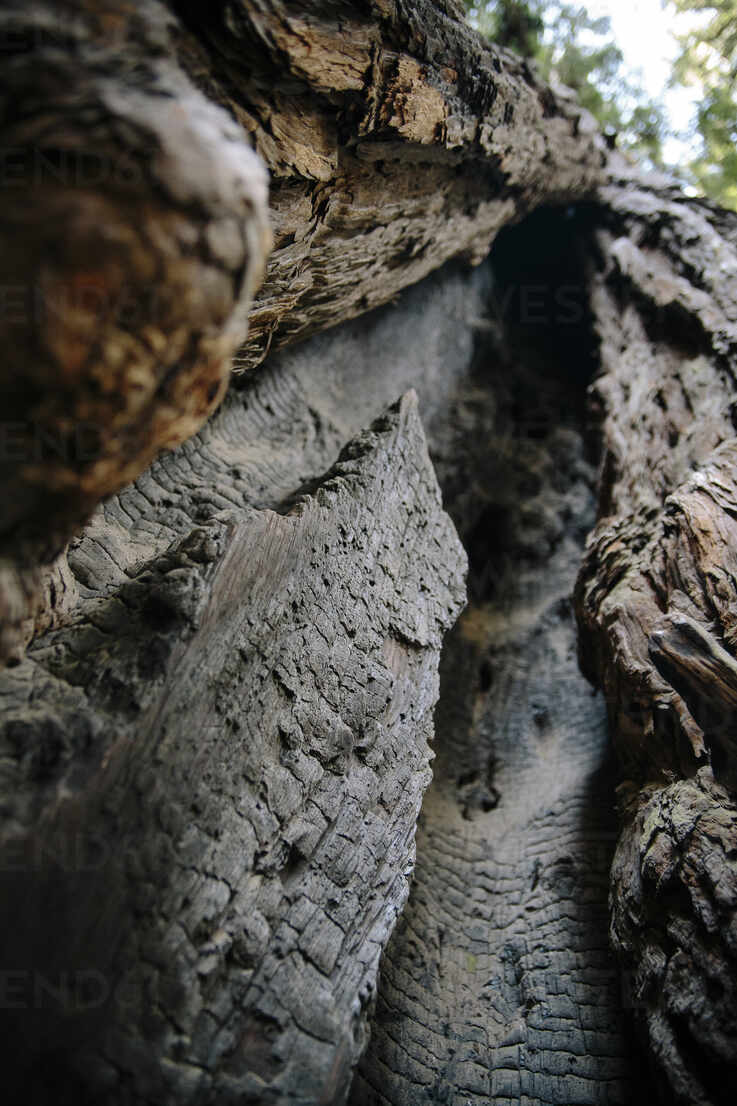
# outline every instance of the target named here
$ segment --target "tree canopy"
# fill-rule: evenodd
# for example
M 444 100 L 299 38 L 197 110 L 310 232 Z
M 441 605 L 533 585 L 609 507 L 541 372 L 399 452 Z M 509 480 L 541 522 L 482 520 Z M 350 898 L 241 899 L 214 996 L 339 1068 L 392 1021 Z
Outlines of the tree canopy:
M 591 111 L 620 147 L 656 167 L 665 167 L 676 173 L 685 183 L 726 206 L 737 207 L 737 0 L 664 0 L 672 14 L 692 14 L 695 28 L 680 36 L 682 49 L 673 69 L 671 85 L 693 85 L 702 90 L 702 98 L 693 123 L 696 153 L 684 164 L 667 163 L 663 144 L 672 131 L 662 102 L 653 98 L 627 73 L 623 53 L 613 36 L 608 17 L 593 18 L 584 5 L 557 0 L 465 0 L 466 11 L 482 32 L 496 42 L 536 61 L 546 78 L 554 78 L 576 90 L 581 103 Z
M 670 0 L 679 13 L 700 13 L 702 17 L 699 27 L 681 36 L 682 50 L 674 70 L 674 81 L 685 84 L 695 84 L 702 89 L 702 98 L 697 113 L 696 126 L 701 149 L 688 168 L 703 193 L 737 210 L 737 0 Z

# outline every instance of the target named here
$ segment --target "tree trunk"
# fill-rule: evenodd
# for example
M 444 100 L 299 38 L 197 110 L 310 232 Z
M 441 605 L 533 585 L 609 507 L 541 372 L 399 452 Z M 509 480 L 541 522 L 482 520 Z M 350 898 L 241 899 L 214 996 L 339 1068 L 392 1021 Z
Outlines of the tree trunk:
M 239 368 L 258 364 L 268 350 L 383 303 L 454 255 L 481 262 L 499 228 L 542 203 L 563 202 L 589 194 L 604 178 L 605 146 L 591 119 L 565 90 L 546 87 L 528 63 L 483 41 L 465 22 L 457 0 L 374 0 L 301 3 L 222 0 L 204 15 L 199 5 L 177 0 L 172 4 L 193 36 L 178 55 L 192 76 L 241 121 L 270 170 L 275 247 L 265 283 L 251 316 L 249 338 L 235 360 Z
M 652 1100 L 643 1054 L 664 1103 L 732 1103 L 735 1093 L 737 834 L 734 416 L 737 220 L 655 178 L 642 178 L 612 154 L 568 92 L 546 88 L 527 64 L 480 41 L 451 0 L 222 1 L 215 5 L 62 1 L 3 8 L 2 128 L 17 178 L 3 217 L 3 281 L 35 309 L 2 317 L 6 410 L 0 538 L 0 651 L 14 663 L 1 673 L 2 890 L 15 912 L 3 922 L 0 988 L 10 1101 L 131 1104 L 300 1103 L 629 1103 Z M 252 145 L 269 168 L 274 249 L 245 334 L 247 311 L 269 248 L 263 179 Z M 426 798 L 442 638 L 464 606 L 466 558 L 469 601 L 442 654 L 433 781 Z M 422 277 L 399 301 L 280 353 L 278 348 L 385 303 Z M 223 396 L 234 348 L 236 367 L 258 370 L 234 379 L 217 414 L 181 446 Z M 621 975 L 607 948 L 607 891 Z M 629 1037 L 632 1012 L 645 1052 Z
M 664 1100 L 680 1103 L 731 1103 L 737 1091 L 737 842 L 735 694 L 737 500 L 734 409 L 737 303 L 732 275 L 737 269 L 737 216 L 698 202 L 688 202 L 672 187 L 621 176 L 602 193 L 607 217 L 597 239 L 603 262 L 591 285 L 603 367 L 595 390 L 603 416 L 603 456 L 599 522 L 592 533 L 577 588 L 583 670 L 605 689 L 611 729 L 621 765 L 620 803 L 622 831 L 611 873 L 612 940 L 630 976 L 639 1020 L 659 1072 Z
M 205 439 L 158 464 L 112 503 L 68 554 L 81 593 L 71 627 L 46 634 L 3 680 L 5 743 L 3 893 L 17 907 L 2 926 L 5 972 L 4 1038 L 12 1044 L 18 1093 L 39 1076 L 40 1058 L 64 1050 L 64 1070 L 51 1073 L 49 1102 L 62 1085 L 73 1101 L 125 1100 L 158 1102 L 329 1101 L 341 1098 L 364 1040 L 363 1008 L 374 985 L 379 954 L 407 893 L 421 793 L 427 783 L 439 640 L 463 601 L 464 555 L 440 502 L 411 391 L 378 423 L 348 444 L 337 463 L 285 512 L 245 506 L 257 474 L 279 495 L 263 454 L 249 481 L 237 467 L 255 433 L 254 416 L 231 423 L 246 404 L 222 412 Z
M 541 213 L 518 231 L 503 236 L 491 254 L 499 330 L 487 330 L 478 344 L 474 368 L 450 401 L 443 457 L 435 459 L 446 503 L 469 553 L 469 604 L 443 649 L 433 782 L 424 800 L 417 838 L 417 862 L 410 899 L 384 958 L 375 1025 L 352 1092 L 351 1106 L 406 1106 L 425 1103 L 635 1103 L 646 1100 L 646 1079 L 628 1033 L 628 1001 L 606 942 L 608 873 L 617 836 L 614 798 L 615 766 L 608 750 L 605 709 L 577 668 L 575 620 L 570 600 L 587 532 L 595 522 L 596 472 L 586 441 L 585 380 L 593 364 L 584 271 L 588 219 Z

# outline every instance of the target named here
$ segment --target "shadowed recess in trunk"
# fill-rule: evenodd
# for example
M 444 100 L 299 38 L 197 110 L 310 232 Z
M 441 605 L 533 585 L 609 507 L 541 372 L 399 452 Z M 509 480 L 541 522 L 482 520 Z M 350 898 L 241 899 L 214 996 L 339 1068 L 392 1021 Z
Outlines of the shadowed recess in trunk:
M 617 832 L 614 808 L 615 771 L 607 739 L 605 705 L 579 672 L 571 595 L 586 535 L 596 520 L 596 442 L 588 429 L 586 388 L 597 368 L 597 348 L 586 294 L 588 213 L 571 210 L 543 210 L 500 235 L 492 252 L 484 318 L 478 319 L 476 349 L 467 378 L 459 382 L 442 427 L 429 435 L 445 502 L 469 553 L 469 604 L 444 645 L 436 723 L 434 779 L 424 801 L 417 837 L 417 864 L 409 902 L 385 953 L 369 1045 L 352 1087 L 351 1106 L 410 1106 L 429 1103 L 629 1104 L 647 1100 L 641 1062 L 627 1031 L 629 997 L 608 947 L 607 880 Z

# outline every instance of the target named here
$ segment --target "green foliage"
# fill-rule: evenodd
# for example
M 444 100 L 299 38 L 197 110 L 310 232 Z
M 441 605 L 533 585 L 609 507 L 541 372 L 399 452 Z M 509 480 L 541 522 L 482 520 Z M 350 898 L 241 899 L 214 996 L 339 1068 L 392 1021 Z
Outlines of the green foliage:
M 662 106 L 648 97 L 625 73 L 622 53 L 612 38 L 609 19 L 591 17 L 584 6 L 564 0 L 464 0 L 469 16 L 490 39 L 536 61 L 546 78 L 554 78 L 576 90 L 581 103 L 593 113 L 606 133 L 616 134 L 619 147 L 634 154 L 652 166 L 663 167 L 662 145 L 669 133 Z M 737 0 L 663 0 L 673 13 L 689 17 L 694 29 L 681 36 L 682 51 L 674 66 L 672 85 L 692 85 L 699 91 L 700 103 L 694 122 L 694 133 L 699 145 L 698 153 L 687 165 L 669 166 L 682 180 L 723 205 L 737 210 Z
M 540 0 L 473 0 L 464 0 L 465 7 L 470 18 L 483 33 L 497 44 L 508 48 L 526 57 L 531 57 L 537 55 L 544 27 L 544 21 L 541 13 L 542 5 Z
M 525 3 L 510 0 L 497 6 L 495 39 L 500 45 L 509 47 L 526 56 L 530 56 L 536 52 L 544 27 L 542 16 Z
M 634 152 L 654 166 L 662 166 L 662 144 L 667 132 L 663 110 L 625 75 L 622 52 L 612 40 L 609 18 L 592 18 L 583 6 L 558 0 L 466 0 L 465 5 L 471 19 L 490 39 L 536 61 L 545 76 L 554 78 L 575 90 L 582 105 L 592 112 L 606 133 L 616 134 L 619 147 Z
M 704 193 L 724 205 L 737 209 L 737 0 L 670 0 L 676 11 L 696 17 L 697 27 L 681 36 L 682 50 L 674 68 L 673 83 L 697 85 L 701 90 L 701 102 L 697 113 L 696 128 L 700 143 L 700 153 L 689 166 L 692 177 Z

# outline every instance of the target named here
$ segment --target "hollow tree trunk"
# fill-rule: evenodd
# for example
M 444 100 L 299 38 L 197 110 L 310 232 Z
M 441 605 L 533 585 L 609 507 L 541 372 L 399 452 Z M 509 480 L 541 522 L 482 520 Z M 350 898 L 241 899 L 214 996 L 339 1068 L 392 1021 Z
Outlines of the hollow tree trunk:
M 2 938 L 5 960 L 4 1038 L 13 1045 L 19 1094 L 39 1069 L 39 1055 L 64 1051 L 49 1086 L 97 1102 L 104 1093 L 151 1102 L 320 1101 L 340 1097 L 363 1041 L 363 1007 L 372 990 L 378 955 L 405 897 L 419 803 L 427 777 L 440 636 L 462 603 L 464 558 L 438 496 L 411 392 L 373 429 L 352 440 L 335 466 L 285 514 L 246 507 L 226 411 L 205 441 L 161 463 L 112 504 L 68 555 L 82 592 L 72 627 L 47 634 L 3 682 L 4 733 L 16 757 L 5 778 L 4 894 L 20 913 L 6 915 Z M 254 433 L 248 419 L 235 432 L 246 444 Z
M 606 158 L 602 141 L 568 93 L 544 87 L 526 64 L 479 41 L 451 0 L 224 1 L 215 5 L 62 1 L 3 7 L 2 130 L 19 183 L 3 214 L 3 280 L 35 308 L 1 318 L 13 442 L 2 450 L 0 648 L 15 664 L 1 673 L 2 892 L 15 911 L 3 924 L 0 985 L 8 1094 L 29 1102 L 191 1103 L 630 1102 L 649 1097 L 626 1026 L 633 1005 L 664 1102 L 727 1103 L 735 1094 L 735 754 L 733 374 L 737 227 L 731 217 Z M 570 596 L 597 492 L 583 395 L 592 374 L 602 442 L 598 514 L 575 589 L 581 668 L 603 690 L 618 764 L 621 829 L 611 874 L 611 937 L 625 969 L 623 994 L 606 951 L 606 876 L 616 833 L 603 707 L 578 676 Z M 500 243 L 488 267 L 444 270 L 389 307 L 281 354 L 277 348 L 385 302 L 452 256 L 481 261 L 498 230 L 544 204 L 558 205 Z M 470 602 L 443 655 L 435 775 L 418 833 L 416 878 L 402 923 L 422 795 L 428 783 L 440 642 L 463 606 L 465 559 L 453 522 L 468 550 Z M 246 315 L 268 248 L 263 179 L 252 145 L 270 169 L 274 247 L 244 345 Z M 235 348 L 237 366 L 262 368 L 237 382 L 199 435 L 151 462 L 159 450 L 187 438 L 221 399 Z M 106 178 L 89 183 L 95 153 Z
M 371 1039 L 352 1088 L 352 1106 L 409 1106 L 433 1101 L 457 1104 L 603 1102 L 630 1106 L 647 1100 L 646 1079 L 628 1033 L 628 1002 L 607 944 L 608 873 L 617 836 L 614 803 L 615 766 L 609 753 L 604 706 L 577 668 L 575 621 L 570 600 L 587 532 L 595 521 L 596 473 L 586 442 L 585 386 L 593 354 L 583 273 L 589 229 L 584 219 L 539 212 L 525 227 L 503 236 L 492 253 L 498 327 L 480 332 L 473 369 L 455 386 L 436 463 L 446 502 L 469 554 L 469 603 L 443 649 L 433 782 L 424 800 L 417 836 L 417 861 L 410 899 L 385 954 Z M 536 289 L 531 311 L 524 306 L 529 289 Z
M 566 496 L 575 496 L 575 447 L 565 458 L 550 429 L 566 425 L 575 406 L 547 390 L 543 418 L 534 406 L 557 358 L 550 333 L 506 328 L 497 360 L 520 358 L 517 427 L 500 418 L 498 382 L 490 420 L 477 396 L 451 456 L 462 472 L 447 490 L 467 497 L 464 478 L 493 509 L 469 526 L 467 501 L 444 497 L 469 551 L 471 601 L 446 648 L 438 723 L 439 761 L 418 830 L 418 864 L 410 901 L 385 958 L 371 1043 L 360 1065 L 351 1100 L 357 1105 L 428 1101 L 648 1102 L 652 1093 L 627 1045 L 620 1018 L 638 1025 L 662 1102 L 726 1104 L 735 1096 L 737 841 L 734 766 L 734 463 L 735 216 L 686 199 L 669 182 L 643 178 L 612 158 L 610 183 L 590 210 L 579 274 L 585 278 L 598 363 L 590 394 L 602 428 L 598 521 L 588 541 L 575 594 L 581 668 L 603 690 L 618 764 L 620 829 L 610 876 L 611 941 L 621 963 L 621 990 L 609 995 L 596 873 L 609 866 L 615 833 L 606 818 L 606 760 L 596 743 L 597 711 L 576 686 L 565 649 L 574 640 L 555 601 L 576 572 L 575 525 L 585 519 L 585 496 L 565 511 Z M 519 288 L 550 289 L 552 278 L 533 268 L 518 275 Z M 560 374 L 569 385 L 586 352 L 572 344 Z M 531 253 L 535 260 L 552 233 L 538 228 Z M 477 441 L 480 455 L 464 461 L 469 442 Z M 529 502 L 514 486 L 526 474 Z

